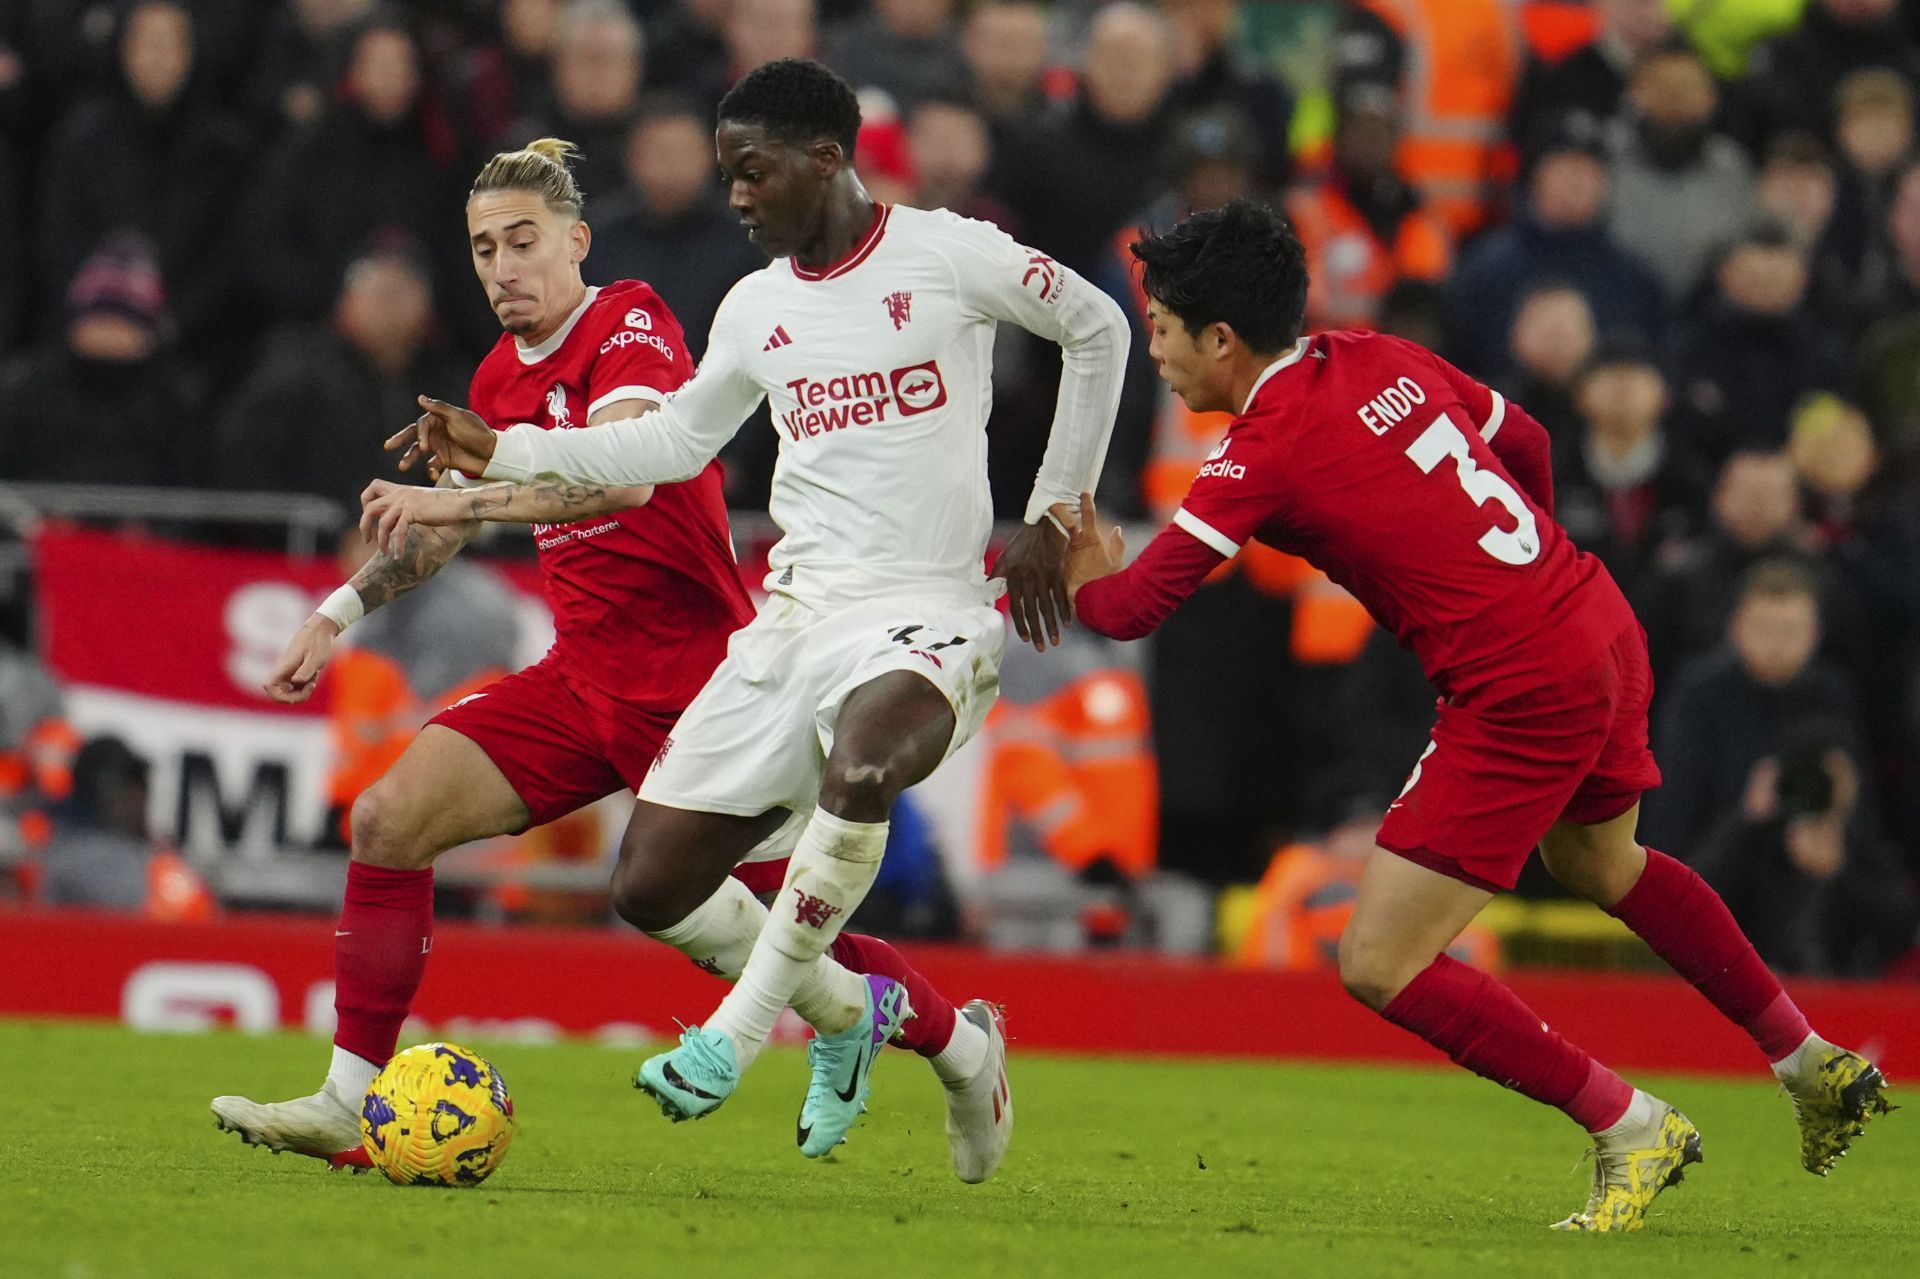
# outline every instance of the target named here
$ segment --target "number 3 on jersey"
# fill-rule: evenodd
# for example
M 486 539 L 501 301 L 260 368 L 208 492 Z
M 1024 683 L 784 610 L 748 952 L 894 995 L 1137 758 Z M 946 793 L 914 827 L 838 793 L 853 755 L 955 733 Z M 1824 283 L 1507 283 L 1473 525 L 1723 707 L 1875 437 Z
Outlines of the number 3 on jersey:
M 1446 412 L 1441 412 L 1405 452 L 1423 473 L 1430 474 L 1447 458 L 1453 458 L 1458 483 L 1477 507 L 1494 500 L 1514 518 L 1517 527 L 1511 532 L 1496 526 L 1480 537 L 1477 544 L 1493 558 L 1516 567 L 1532 562 L 1539 554 L 1537 520 L 1518 492 L 1503 477 L 1479 467 L 1471 454 L 1465 433 Z

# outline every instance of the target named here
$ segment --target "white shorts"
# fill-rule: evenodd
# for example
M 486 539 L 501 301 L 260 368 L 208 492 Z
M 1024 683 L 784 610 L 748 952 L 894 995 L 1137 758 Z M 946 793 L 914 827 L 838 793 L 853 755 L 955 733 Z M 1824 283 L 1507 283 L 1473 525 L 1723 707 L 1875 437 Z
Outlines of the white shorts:
M 888 672 L 907 669 L 931 681 L 950 702 L 956 721 L 947 756 L 976 735 L 996 697 L 1006 641 L 1004 619 L 994 606 L 969 607 L 904 599 L 866 602 L 823 615 L 788 597 L 773 595 L 753 620 L 730 638 L 727 655 L 672 730 L 638 792 L 641 799 L 669 807 L 750 816 L 781 807 L 793 811 L 789 824 L 750 855 L 748 861 L 783 856 L 815 807 L 840 707 L 853 690 Z

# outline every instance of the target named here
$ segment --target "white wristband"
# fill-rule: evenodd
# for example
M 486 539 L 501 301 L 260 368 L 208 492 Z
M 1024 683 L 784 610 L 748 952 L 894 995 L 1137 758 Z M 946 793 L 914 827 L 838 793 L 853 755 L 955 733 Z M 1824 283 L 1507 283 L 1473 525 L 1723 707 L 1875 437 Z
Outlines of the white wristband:
M 326 617 L 335 624 L 338 631 L 343 632 L 364 615 L 364 604 L 356 589 L 350 585 L 343 585 L 330 594 L 315 610 L 318 615 Z

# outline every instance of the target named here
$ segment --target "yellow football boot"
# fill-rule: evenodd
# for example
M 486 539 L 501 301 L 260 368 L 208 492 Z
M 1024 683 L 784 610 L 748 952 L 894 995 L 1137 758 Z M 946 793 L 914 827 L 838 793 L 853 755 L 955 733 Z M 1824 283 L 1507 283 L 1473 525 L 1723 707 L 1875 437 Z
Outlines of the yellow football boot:
M 1623 1144 L 1613 1149 L 1604 1141 L 1592 1151 L 1595 1159 L 1591 1195 L 1584 1209 L 1553 1225 L 1553 1229 L 1584 1232 L 1627 1232 L 1641 1230 L 1651 1203 L 1664 1189 L 1681 1182 L 1684 1168 L 1703 1159 L 1700 1133 L 1683 1114 L 1662 1102 L 1649 1144 L 1634 1149 Z
M 1889 1084 L 1879 1069 L 1856 1052 L 1832 1046 L 1821 1055 L 1816 1066 L 1800 1078 L 1782 1081 L 1792 1101 L 1800 1129 L 1801 1162 L 1808 1171 L 1825 1177 L 1872 1117 L 1896 1109 L 1884 1096 Z

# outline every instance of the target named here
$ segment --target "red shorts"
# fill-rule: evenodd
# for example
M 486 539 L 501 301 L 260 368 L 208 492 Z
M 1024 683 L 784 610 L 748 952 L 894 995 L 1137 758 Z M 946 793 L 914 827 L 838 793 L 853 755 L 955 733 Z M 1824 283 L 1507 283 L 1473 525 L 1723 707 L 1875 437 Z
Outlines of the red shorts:
M 645 710 L 599 693 L 558 669 L 549 659 L 506 677 L 443 711 L 428 722 L 451 729 L 472 740 L 497 767 L 531 812 L 530 825 L 544 824 L 617 791 L 635 792 L 679 716 L 673 713 Z
M 1440 704 L 1432 740 L 1379 829 L 1378 844 L 1418 864 L 1490 891 L 1511 890 L 1536 845 L 1558 820 L 1593 825 L 1621 815 L 1661 781 L 1648 744 L 1648 710 L 1653 686 L 1643 629 L 1630 621 L 1598 654 L 1588 649 L 1551 678 L 1498 682 Z
M 429 721 L 469 737 L 488 756 L 530 810 L 529 827 L 544 824 L 618 791 L 636 792 L 678 718 L 678 714 L 649 710 L 601 694 L 543 660 L 442 711 Z M 764 845 L 732 873 L 758 895 L 769 895 L 782 887 L 788 863 L 784 850 Z

